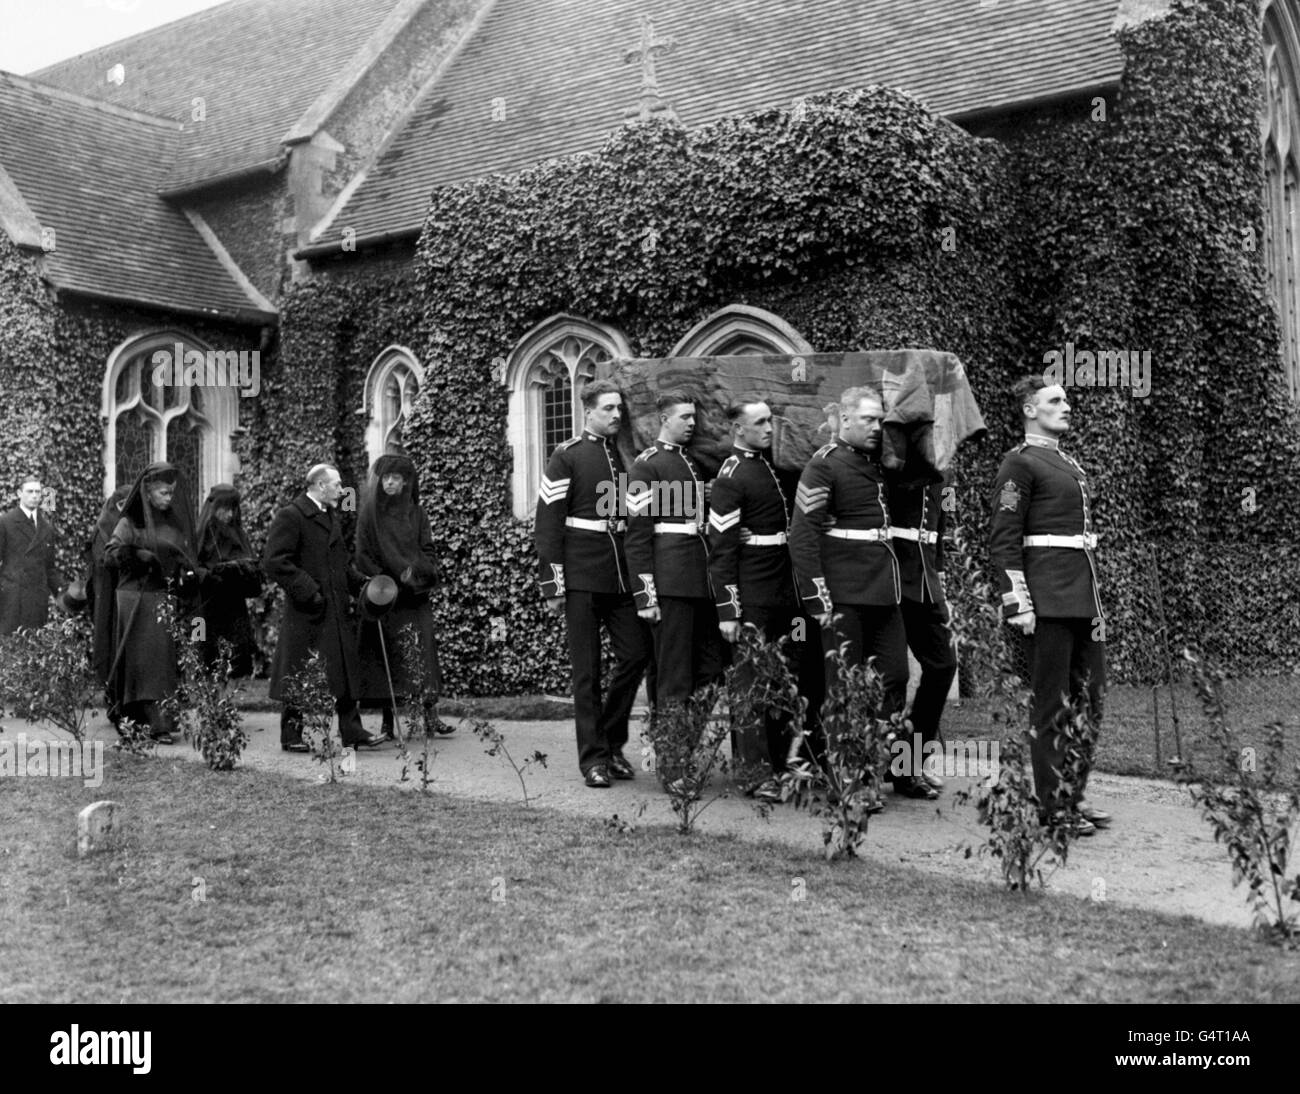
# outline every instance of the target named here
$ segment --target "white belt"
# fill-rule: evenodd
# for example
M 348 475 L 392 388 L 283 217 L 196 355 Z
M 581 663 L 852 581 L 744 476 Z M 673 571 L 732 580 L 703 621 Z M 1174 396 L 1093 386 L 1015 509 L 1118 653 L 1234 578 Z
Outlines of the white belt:
M 787 534 L 783 532 L 756 535 L 742 528 L 741 533 L 742 543 L 748 546 L 760 547 L 786 545 L 787 541 Z
M 693 523 L 656 523 L 653 527 L 653 533 L 660 534 L 700 535 L 701 531 L 697 524 Z
M 850 540 L 877 541 L 888 540 L 890 529 L 849 529 L 833 528 L 825 531 L 825 535 L 832 537 Z
M 932 545 L 937 543 L 938 537 L 937 531 L 911 528 L 890 527 L 890 538 L 906 540 Z
M 627 529 L 625 521 L 595 520 L 572 517 L 565 517 L 565 526 L 583 530 L 599 532 L 623 532 Z
M 1023 546 L 1030 547 L 1048 547 L 1082 549 L 1095 549 L 1098 538 L 1097 533 L 1090 532 L 1079 535 L 1068 536 L 1058 535 L 1030 535 L 1023 538 Z

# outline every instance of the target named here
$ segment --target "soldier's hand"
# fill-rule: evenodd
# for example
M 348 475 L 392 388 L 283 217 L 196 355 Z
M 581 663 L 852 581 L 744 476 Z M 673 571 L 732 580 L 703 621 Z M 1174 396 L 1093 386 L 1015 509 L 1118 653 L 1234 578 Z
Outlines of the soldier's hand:
M 1009 625 L 1019 628 L 1025 635 L 1030 635 L 1034 633 L 1036 620 L 1036 614 L 1032 611 L 1028 611 L 1009 618 L 1007 621 Z
M 735 644 L 738 639 L 741 627 L 741 623 L 735 619 L 731 621 L 719 621 L 719 628 L 722 638 L 729 643 Z
M 553 597 L 545 599 L 544 603 L 547 610 L 554 614 L 560 614 L 563 608 L 564 602 L 564 597 Z
M 657 606 L 644 609 L 638 610 L 638 616 L 643 619 L 651 623 L 658 623 L 660 620 L 660 610 Z

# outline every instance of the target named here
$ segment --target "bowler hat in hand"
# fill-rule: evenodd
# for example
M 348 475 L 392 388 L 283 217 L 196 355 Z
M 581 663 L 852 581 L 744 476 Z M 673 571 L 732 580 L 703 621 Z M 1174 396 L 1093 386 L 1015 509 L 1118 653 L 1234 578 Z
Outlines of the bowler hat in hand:
M 376 620 L 388 612 L 397 596 L 398 590 L 396 582 L 389 576 L 381 574 L 370 578 L 358 595 L 359 609 L 364 618 Z

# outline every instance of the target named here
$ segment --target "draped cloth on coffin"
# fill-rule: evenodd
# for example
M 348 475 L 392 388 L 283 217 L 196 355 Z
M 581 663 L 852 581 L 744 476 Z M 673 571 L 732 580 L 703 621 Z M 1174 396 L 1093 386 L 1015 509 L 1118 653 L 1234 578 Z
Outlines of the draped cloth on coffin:
M 638 359 L 617 358 L 601 370 L 619 384 L 629 405 L 630 430 L 621 431 L 618 441 L 628 464 L 657 438 L 659 427 L 656 400 L 660 392 L 681 389 L 696 400 L 696 431 L 690 447 L 711 476 L 731 450 L 725 408 L 736 397 L 758 396 L 772 406 L 774 423 L 772 458 L 777 467 L 800 471 L 816 450 L 837 435 L 839 394 L 851 387 L 865 387 L 880 395 L 885 409 L 881 459 L 888 471 L 905 471 L 905 478 L 939 481 L 962 442 L 982 436 L 987 430 L 961 362 L 953 353 L 911 348 L 898 350 L 794 355 L 754 355 L 693 358 Z

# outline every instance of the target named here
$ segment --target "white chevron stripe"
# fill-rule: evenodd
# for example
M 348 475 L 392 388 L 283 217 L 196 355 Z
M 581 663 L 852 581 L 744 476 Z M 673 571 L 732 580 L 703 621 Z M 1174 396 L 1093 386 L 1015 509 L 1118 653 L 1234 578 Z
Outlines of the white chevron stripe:
M 737 525 L 740 519 L 740 510 L 736 509 L 731 514 L 722 514 L 716 511 L 710 514 L 709 523 L 710 527 L 719 533 L 724 533 Z
M 562 500 L 567 494 L 571 479 L 551 480 L 543 475 L 540 485 L 539 497 L 542 502 L 549 505 L 558 500 Z
M 825 506 L 828 500 L 829 488 L 810 488 L 800 483 L 796 493 L 796 504 L 805 514 Z
M 636 494 L 628 492 L 626 504 L 629 515 L 642 515 L 649 509 L 653 496 L 652 491 L 647 488 L 644 493 Z

